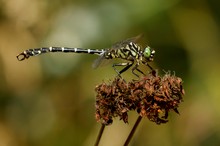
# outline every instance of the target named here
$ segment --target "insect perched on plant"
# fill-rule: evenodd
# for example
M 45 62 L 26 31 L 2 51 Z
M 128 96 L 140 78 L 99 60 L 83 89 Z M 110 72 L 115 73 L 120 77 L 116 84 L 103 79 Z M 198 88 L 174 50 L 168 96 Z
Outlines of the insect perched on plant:
M 126 60 L 126 62 L 116 63 L 115 62 L 112 66 L 119 76 L 124 72 L 130 68 L 132 65 L 132 73 L 138 77 L 139 77 L 134 71 L 136 70 L 141 73 L 144 74 L 138 67 L 141 63 L 146 65 L 147 66 L 152 70 L 153 70 L 151 66 L 147 63 L 153 61 L 155 50 L 154 50 L 148 46 L 143 49 L 136 43 L 139 38 L 140 38 L 140 34 L 139 36 L 132 38 L 127 39 L 120 42 L 115 43 L 112 47 L 105 49 L 97 50 L 99 49 L 88 49 L 78 48 L 58 47 L 46 47 L 31 49 L 26 50 L 23 52 L 17 55 L 17 59 L 20 61 L 27 59 L 31 56 L 35 56 L 46 53 L 50 52 L 54 52 L 75 53 L 80 53 L 95 54 L 100 56 L 100 57 L 96 59 L 93 65 L 94 68 L 97 68 L 103 60 L 108 59 L 114 59 L 118 58 L 121 59 Z M 118 71 L 115 67 L 117 66 L 124 66 L 123 70 Z

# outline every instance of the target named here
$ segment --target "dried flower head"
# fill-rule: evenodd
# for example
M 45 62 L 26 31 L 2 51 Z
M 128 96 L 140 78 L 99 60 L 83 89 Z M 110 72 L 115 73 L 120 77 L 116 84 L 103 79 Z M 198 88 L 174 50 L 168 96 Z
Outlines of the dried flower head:
M 113 117 L 118 117 L 128 124 L 128 111 L 132 110 L 136 110 L 140 116 L 149 118 L 149 120 L 159 124 L 168 122 L 168 112 L 172 110 L 179 114 L 177 109 L 180 103 L 183 101 L 182 96 L 185 94 L 182 85 L 182 79 L 168 73 L 161 77 L 154 73 L 151 73 L 143 77 L 138 80 L 134 80 L 128 83 L 123 79 L 117 77 L 111 82 L 109 84 L 103 83 L 95 87 L 95 91 L 97 92 L 96 99 L 96 119 L 106 125 L 113 123 Z

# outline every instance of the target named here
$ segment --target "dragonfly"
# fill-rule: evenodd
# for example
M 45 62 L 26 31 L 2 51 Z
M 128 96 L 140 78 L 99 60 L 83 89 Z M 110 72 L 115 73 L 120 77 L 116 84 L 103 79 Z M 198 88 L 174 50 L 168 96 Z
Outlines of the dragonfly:
M 140 35 L 138 36 L 121 41 L 114 44 L 110 47 L 105 49 L 87 49 L 79 48 L 59 47 L 46 47 L 30 49 L 26 50 L 16 56 L 19 61 L 22 61 L 29 58 L 29 57 L 36 56 L 47 53 L 52 52 L 74 53 L 78 53 L 95 54 L 99 56 L 94 62 L 93 64 L 93 68 L 97 68 L 103 61 L 103 60 L 116 59 L 118 58 L 124 60 L 124 62 L 116 63 L 115 62 L 112 66 L 114 70 L 115 70 L 119 77 L 121 77 L 121 74 L 128 70 L 131 66 L 132 68 L 132 72 L 135 76 L 139 77 L 139 75 L 134 71 L 137 71 L 142 74 L 145 74 L 138 68 L 140 64 L 143 64 L 147 66 L 152 70 L 154 69 L 149 65 L 149 62 L 152 62 L 154 58 L 155 52 L 155 50 L 148 46 L 144 48 L 137 44 L 137 40 L 139 40 L 141 36 Z M 117 67 L 119 66 L 124 67 L 119 71 L 115 68 Z

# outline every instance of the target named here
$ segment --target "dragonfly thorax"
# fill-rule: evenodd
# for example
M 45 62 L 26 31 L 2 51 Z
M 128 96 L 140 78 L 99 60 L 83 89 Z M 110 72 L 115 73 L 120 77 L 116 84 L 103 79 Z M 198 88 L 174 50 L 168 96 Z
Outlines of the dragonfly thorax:
M 105 58 L 108 59 L 120 58 L 123 59 L 132 61 L 138 59 L 142 56 L 141 53 L 142 55 L 141 51 L 142 51 L 138 45 L 132 42 L 130 42 L 130 43 L 126 45 L 116 49 L 112 48 L 106 50 L 105 54 Z

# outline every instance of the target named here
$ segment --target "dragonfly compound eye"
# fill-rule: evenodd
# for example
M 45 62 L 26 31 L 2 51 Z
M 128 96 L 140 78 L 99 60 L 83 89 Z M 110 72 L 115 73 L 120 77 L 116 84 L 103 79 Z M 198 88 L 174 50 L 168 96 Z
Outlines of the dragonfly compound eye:
M 144 51 L 143 53 L 144 57 L 150 61 L 153 61 L 154 53 L 155 55 L 155 50 L 152 49 L 148 46 L 147 46 Z
M 145 58 L 150 58 L 151 56 L 151 49 L 148 45 L 148 47 L 146 47 L 143 53 L 143 54 Z

